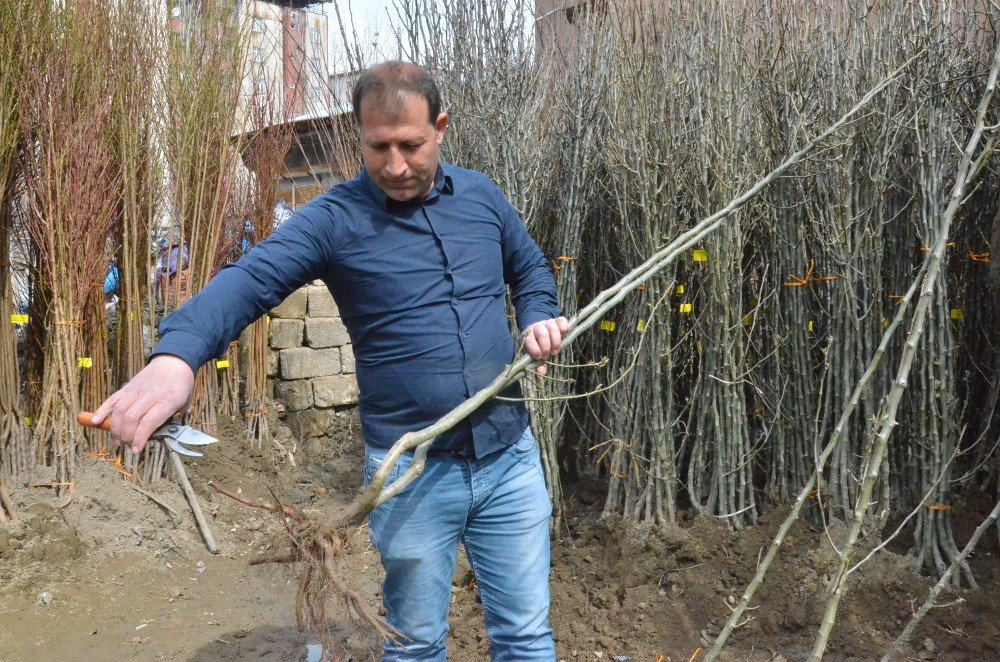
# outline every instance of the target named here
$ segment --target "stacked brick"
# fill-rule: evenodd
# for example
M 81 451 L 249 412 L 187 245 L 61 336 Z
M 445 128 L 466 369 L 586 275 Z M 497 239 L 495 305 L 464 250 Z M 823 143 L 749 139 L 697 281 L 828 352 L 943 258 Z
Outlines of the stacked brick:
M 358 394 L 354 357 L 347 331 L 340 318 L 336 304 L 326 287 L 318 281 L 295 292 L 271 312 L 269 327 L 271 353 L 267 368 L 272 384 L 274 397 L 285 406 L 285 422 L 299 439 L 327 436 L 333 430 L 339 411 L 357 404 Z

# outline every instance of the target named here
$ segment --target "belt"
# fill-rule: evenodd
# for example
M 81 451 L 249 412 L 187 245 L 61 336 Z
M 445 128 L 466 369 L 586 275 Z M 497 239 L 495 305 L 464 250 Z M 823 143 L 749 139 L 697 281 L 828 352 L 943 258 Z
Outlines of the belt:
M 432 449 L 428 450 L 427 457 L 449 457 L 457 459 L 469 459 L 475 457 L 460 449 Z

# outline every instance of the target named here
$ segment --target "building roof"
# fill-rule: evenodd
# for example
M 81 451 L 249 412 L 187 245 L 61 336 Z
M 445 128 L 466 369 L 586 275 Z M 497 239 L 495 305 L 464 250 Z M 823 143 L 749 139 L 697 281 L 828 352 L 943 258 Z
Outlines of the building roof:
M 335 106 L 322 110 L 297 116 L 284 121 L 275 122 L 264 126 L 258 126 L 248 130 L 235 132 L 232 136 L 233 141 L 244 136 L 250 137 L 260 132 L 291 124 L 298 133 L 307 130 L 311 125 L 324 122 L 328 123 L 351 114 L 353 106 L 349 103 Z
M 335 118 L 352 113 L 353 107 L 350 102 L 344 102 L 333 106 L 327 109 L 304 114 L 290 119 L 289 122 L 294 123 Z

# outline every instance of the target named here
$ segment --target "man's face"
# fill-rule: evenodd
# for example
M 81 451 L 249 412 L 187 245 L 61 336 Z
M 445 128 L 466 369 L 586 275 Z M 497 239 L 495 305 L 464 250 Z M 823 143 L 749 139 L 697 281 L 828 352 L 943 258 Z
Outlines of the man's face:
M 392 108 L 378 107 L 369 97 L 362 103 L 360 138 L 363 160 L 370 177 L 389 198 L 401 202 L 424 198 L 433 186 L 440 158 L 439 151 L 446 130 L 448 117 L 442 112 L 433 124 L 428 121 L 428 103 L 419 95 L 407 94 Z

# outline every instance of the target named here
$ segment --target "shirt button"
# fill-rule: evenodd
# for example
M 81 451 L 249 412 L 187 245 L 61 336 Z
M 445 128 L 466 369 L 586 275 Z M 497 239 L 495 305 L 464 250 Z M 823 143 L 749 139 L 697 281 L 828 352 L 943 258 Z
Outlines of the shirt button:
M 452 271 L 449 269 L 447 270 L 445 270 L 445 277 L 450 280 L 451 278 L 452 280 L 453 275 Z
M 462 338 L 468 338 L 469 336 L 470 335 L 466 332 L 464 332 L 461 334 Z

